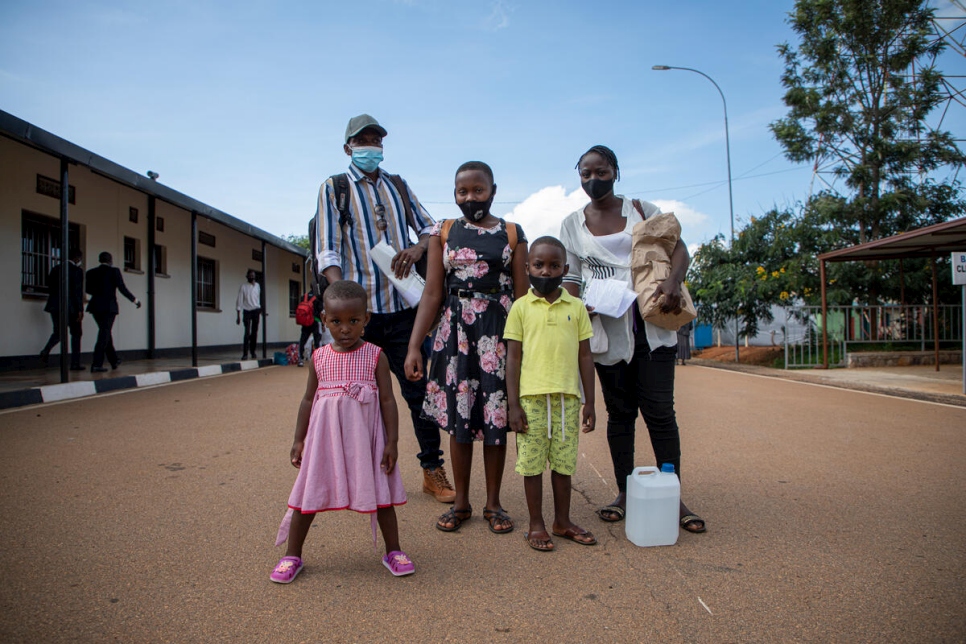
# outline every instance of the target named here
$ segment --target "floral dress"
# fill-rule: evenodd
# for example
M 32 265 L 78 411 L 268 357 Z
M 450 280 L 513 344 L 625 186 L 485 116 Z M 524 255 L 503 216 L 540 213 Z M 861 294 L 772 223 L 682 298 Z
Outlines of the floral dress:
M 444 277 L 444 311 L 433 341 L 423 414 L 462 443 L 482 441 L 487 445 L 506 445 L 507 421 L 506 370 L 506 344 L 502 337 L 506 318 L 513 300 L 512 256 L 504 220 L 492 228 L 479 227 L 461 218 L 455 221 L 449 231 L 443 253 Z M 518 244 L 527 243 L 522 231 L 517 227 Z M 439 237 L 442 224 L 437 223 L 430 235 Z

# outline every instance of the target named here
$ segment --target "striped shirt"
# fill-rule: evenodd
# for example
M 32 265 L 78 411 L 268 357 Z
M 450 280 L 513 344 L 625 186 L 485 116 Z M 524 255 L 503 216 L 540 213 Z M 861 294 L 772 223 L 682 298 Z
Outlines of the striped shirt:
M 352 219 L 352 225 L 340 226 L 334 181 L 330 178 L 323 183 L 319 191 L 316 217 L 318 240 L 318 264 L 320 272 L 331 266 L 340 266 L 344 279 L 355 281 L 365 288 L 369 296 L 369 310 L 373 313 L 393 313 L 410 307 L 371 260 L 369 250 L 384 238 L 391 247 L 400 250 L 412 245 L 409 234 L 410 228 L 401 196 L 395 185 L 385 177 L 384 171 L 379 170 L 378 180 L 373 181 L 351 164 L 348 171 L 349 185 L 348 211 Z M 415 225 L 414 231 L 417 236 L 429 233 L 434 221 L 410 189 L 409 194 Z M 380 231 L 377 227 L 376 207 L 381 205 L 385 208 L 386 231 Z

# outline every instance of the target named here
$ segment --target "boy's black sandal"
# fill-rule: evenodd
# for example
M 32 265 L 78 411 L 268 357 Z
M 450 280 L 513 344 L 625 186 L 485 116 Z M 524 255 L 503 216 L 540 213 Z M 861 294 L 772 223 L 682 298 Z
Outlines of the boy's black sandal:
M 470 506 L 463 510 L 456 510 L 454 505 L 437 519 L 436 526 L 438 530 L 446 532 L 453 532 L 459 529 L 462 523 L 470 519 L 472 515 L 472 507 Z M 445 524 L 453 524 L 449 527 Z M 466 515 L 462 517 L 459 515 Z
M 484 509 L 483 516 L 488 523 L 490 531 L 497 534 L 502 534 L 511 532 L 514 528 L 511 518 L 506 514 L 505 509 L 501 508 L 497 510 Z M 509 526 L 502 529 L 496 529 L 497 522 Z

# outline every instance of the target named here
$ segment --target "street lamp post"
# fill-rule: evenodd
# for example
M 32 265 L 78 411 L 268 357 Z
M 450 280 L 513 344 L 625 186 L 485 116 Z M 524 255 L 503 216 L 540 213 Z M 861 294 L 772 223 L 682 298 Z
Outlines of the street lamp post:
M 724 111 L 724 120 L 726 140 L 726 150 L 728 185 L 730 217 L 731 245 L 733 249 L 735 239 L 731 168 L 730 153 L 730 139 L 728 123 L 727 106 L 724 94 L 716 82 L 708 75 L 698 70 L 692 68 L 661 65 L 654 65 L 651 69 L 656 71 L 679 70 L 694 72 L 702 76 L 711 82 L 717 90 L 722 100 Z M 739 319 L 736 310 L 735 323 L 735 357 L 736 363 L 739 362 Z

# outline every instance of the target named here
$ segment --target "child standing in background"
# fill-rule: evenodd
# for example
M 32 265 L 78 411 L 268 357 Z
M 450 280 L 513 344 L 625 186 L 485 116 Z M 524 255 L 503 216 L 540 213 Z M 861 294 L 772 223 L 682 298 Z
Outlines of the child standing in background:
M 302 569 L 302 549 L 309 527 L 318 512 L 347 509 L 376 516 L 386 545 L 386 554 L 381 561 L 395 577 L 415 573 L 414 564 L 400 548 L 394 506 L 406 503 L 405 490 L 397 467 L 398 412 L 392 390 L 388 360 L 379 348 L 362 340 L 363 329 L 369 320 L 367 292 L 356 282 L 338 281 L 327 287 L 324 296 L 324 321 L 332 336 L 332 342 L 314 351 L 306 391 L 300 405 L 295 436 L 290 456 L 292 465 L 300 469 L 288 502 L 289 509 L 279 529 L 276 546 L 288 540 L 287 550 L 270 577 L 275 583 L 291 583 Z
M 561 288 L 562 278 L 568 269 L 564 245 L 554 237 L 539 237 L 530 247 L 528 262 L 529 281 L 533 287 L 528 294 L 513 304 L 504 331 L 508 351 L 507 366 L 507 385 L 510 427 L 516 433 L 517 457 L 516 472 L 522 474 L 529 513 L 529 531 L 523 534 L 530 547 L 541 552 L 555 549 L 542 515 L 542 475 L 549 460 L 554 503 L 553 535 L 584 545 L 595 545 L 597 541 L 593 534 L 574 524 L 570 519 L 571 477 L 575 471 L 578 454 L 578 424 L 584 434 L 595 429 L 594 365 L 589 343 L 592 332 L 589 316 L 582 301 Z M 584 393 L 583 410 L 579 421 L 581 385 Z
M 486 495 L 483 516 L 492 532 L 501 534 L 513 531 L 513 522 L 501 506 L 500 494 L 507 449 L 506 347 L 503 338 L 504 324 L 514 298 L 526 294 L 526 239 L 517 225 L 495 217 L 490 210 L 496 191 L 492 169 L 485 163 L 474 161 L 464 163 L 456 172 L 454 196 L 464 217 L 439 223 L 432 229 L 428 252 L 427 278 L 410 341 L 404 372 L 410 380 L 418 380 L 422 375 L 419 349 L 443 302 L 446 306 L 434 338 L 423 413 L 449 434 L 455 493 L 454 505 L 436 521 L 440 531 L 454 532 L 473 515 L 468 497 L 474 441 L 482 441 Z

